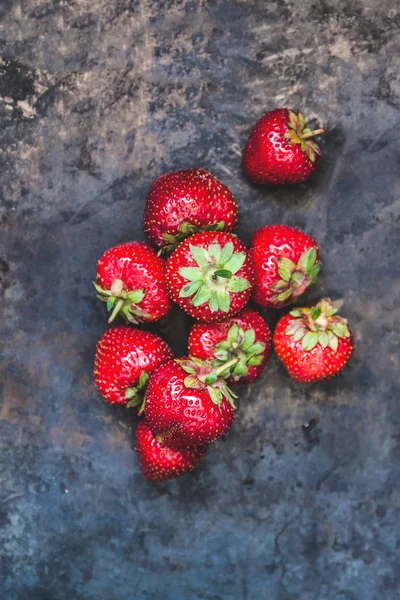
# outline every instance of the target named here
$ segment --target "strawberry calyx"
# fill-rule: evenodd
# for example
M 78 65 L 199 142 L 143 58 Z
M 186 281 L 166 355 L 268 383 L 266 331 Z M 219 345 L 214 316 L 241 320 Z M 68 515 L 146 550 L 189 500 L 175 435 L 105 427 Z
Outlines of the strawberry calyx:
M 228 401 L 232 408 L 236 409 L 235 399 L 238 397 L 228 386 L 224 378 L 224 374 L 229 373 L 231 368 L 240 361 L 237 357 L 216 368 L 208 361 L 203 361 L 194 357 L 189 357 L 175 360 L 188 375 L 184 381 L 185 387 L 189 389 L 206 390 L 209 394 L 213 403 L 220 407 L 224 397 Z
M 230 376 L 236 381 L 247 375 L 249 366 L 258 366 L 262 363 L 265 346 L 264 342 L 255 342 L 256 335 L 253 328 L 245 330 L 234 323 L 229 330 L 225 340 L 216 345 L 214 352 L 215 359 L 211 363 L 216 369 L 225 365 L 225 371 L 221 373 L 224 378 Z M 237 362 L 227 369 L 226 365 L 227 361 L 232 361 L 233 358 L 238 358 Z
M 97 297 L 102 301 L 107 303 L 107 310 L 112 312 L 107 323 L 114 321 L 115 317 L 119 314 L 128 322 L 136 324 L 152 316 L 137 305 L 143 300 L 146 293 L 144 289 L 131 290 L 129 291 L 124 288 L 124 282 L 117 277 L 113 282 L 110 289 L 103 288 L 94 282 L 94 285 L 97 292 Z
M 219 222 L 201 227 L 196 226 L 189 222 L 184 222 L 179 225 L 179 233 L 175 234 L 175 235 L 167 233 L 163 234 L 163 239 L 168 243 L 160 249 L 160 254 L 164 254 L 169 253 L 176 249 L 177 246 L 188 237 L 196 233 L 205 232 L 216 232 L 223 231 L 225 226 L 225 221 L 219 221 Z
M 136 386 L 132 387 L 128 387 L 125 391 L 125 397 L 128 401 L 126 405 L 127 408 L 137 407 L 143 404 L 145 393 L 150 376 L 146 371 L 142 371 L 140 375 L 139 380 Z
M 190 245 L 190 253 L 197 265 L 196 267 L 183 267 L 179 269 L 180 275 L 188 281 L 181 289 L 179 295 L 182 299 L 192 297 L 190 302 L 194 306 L 208 304 L 209 308 L 212 313 L 220 311 L 228 313 L 230 308 L 230 293 L 242 292 L 250 287 L 250 283 L 246 278 L 235 275 L 243 266 L 247 255 L 243 252 L 234 252 L 233 242 L 227 242 L 223 248 L 216 240 L 206 248 Z
M 308 286 L 315 283 L 321 266 L 317 259 L 317 253 L 315 248 L 309 248 L 301 256 L 297 264 L 285 257 L 277 257 L 278 273 L 281 279 L 269 288 L 273 291 L 278 293 L 271 298 L 271 302 L 276 303 L 284 302 L 290 298 L 295 298 L 304 293 Z
M 292 336 L 294 341 L 302 340 L 302 348 L 307 351 L 311 350 L 319 343 L 322 348 L 330 347 L 334 353 L 337 351 L 339 339 L 349 338 L 351 334 L 347 324 L 347 319 L 340 317 L 337 313 L 339 309 L 330 299 L 326 298 L 319 302 L 313 307 L 297 308 L 291 311 L 290 315 L 297 318 L 291 322 L 285 330 L 285 335 Z
M 317 135 L 324 133 L 326 129 L 320 128 L 312 131 L 311 129 L 306 126 L 306 122 L 304 114 L 300 111 L 297 113 L 289 109 L 289 120 L 287 124 L 290 130 L 285 133 L 283 137 L 288 140 L 292 144 L 300 144 L 301 148 L 307 155 L 311 162 L 315 162 L 316 156 L 321 154 L 321 151 L 319 147 L 311 138 Z

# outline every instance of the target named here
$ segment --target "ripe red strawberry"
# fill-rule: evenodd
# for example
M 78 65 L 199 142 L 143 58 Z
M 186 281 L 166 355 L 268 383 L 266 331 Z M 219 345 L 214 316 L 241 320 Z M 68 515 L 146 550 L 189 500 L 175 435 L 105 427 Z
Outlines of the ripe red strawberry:
M 189 314 L 200 321 L 213 321 L 220 320 L 237 313 L 245 306 L 249 299 L 254 278 L 253 264 L 247 249 L 241 241 L 234 235 L 222 232 L 206 232 L 196 234 L 182 242 L 169 258 L 166 273 L 168 291 L 172 299 Z
M 275 308 L 280 308 L 289 304 L 304 292 L 310 284 L 314 283 L 320 270 L 319 253 L 317 242 L 312 238 L 301 231 L 284 225 L 269 225 L 257 230 L 253 235 L 251 242 L 251 253 L 255 268 L 255 283 L 253 289 L 253 301 L 264 307 Z
M 200 231 L 232 231 L 236 228 L 238 207 L 229 189 L 207 171 L 203 169 L 191 169 L 167 173 L 159 177 L 152 185 L 147 196 L 144 220 L 144 228 L 149 238 L 153 243 L 167 251 L 173 251 L 180 242 L 190 235 Z
M 308 383 L 331 378 L 341 371 L 350 358 L 354 347 L 353 337 L 345 319 L 340 317 L 329 299 L 323 299 L 315 307 L 297 308 L 293 310 L 279 321 L 274 333 L 274 343 L 276 352 L 291 377 L 302 383 Z
M 159 443 L 152 433 L 145 421 L 141 420 L 138 425 L 136 433 L 136 450 L 138 454 L 140 468 L 144 477 L 150 480 L 159 482 L 173 479 L 193 470 L 204 457 L 204 450 L 192 448 L 187 448 L 177 451 Z
M 317 144 L 311 138 L 324 132 L 323 128 L 312 131 L 306 126 L 305 118 L 302 112 L 298 112 L 285 108 L 280 108 L 267 112 L 256 124 L 251 132 L 243 153 L 243 167 L 248 179 L 257 184 L 291 184 L 303 182 L 309 177 L 316 167 L 318 157 L 321 153 Z
M 156 369 L 151 378 L 147 389 L 145 407 L 145 418 L 154 435 L 169 446 L 176 449 L 193 446 L 203 446 L 214 441 L 226 433 L 234 420 L 236 409 L 234 401 L 236 397 L 229 389 L 224 380 L 219 376 L 221 370 L 225 371 L 231 364 L 224 365 L 219 369 L 213 370 L 211 364 L 192 358 L 182 358 L 169 360 Z
M 107 303 L 107 310 L 112 311 L 108 322 L 112 322 L 118 313 L 127 321 L 133 323 L 155 321 L 167 315 L 170 309 L 170 302 L 167 294 L 165 278 L 165 263 L 148 244 L 141 242 L 129 242 L 114 247 L 106 251 L 98 262 L 97 267 L 96 289 L 101 300 Z
M 94 370 L 94 376 L 95 384 L 102 396 L 111 404 L 128 404 L 128 406 L 138 406 L 142 402 L 144 393 L 150 374 L 161 364 L 172 357 L 173 353 L 167 344 L 158 336 L 148 332 L 124 326 L 119 326 L 107 330 L 98 342 L 97 347 Z
M 254 310 L 246 309 L 238 315 L 222 322 L 209 324 L 201 323 L 196 324 L 192 327 L 189 338 L 189 355 L 204 360 L 211 360 L 213 366 L 217 368 L 234 358 L 239 358 L 239 362 L 231 367 L 231 376 L 227 379 L 227 383 L 250 383 L 260 376 L 269 357 L 271 346 L 271 333 L 268 326 L 262 317 Z

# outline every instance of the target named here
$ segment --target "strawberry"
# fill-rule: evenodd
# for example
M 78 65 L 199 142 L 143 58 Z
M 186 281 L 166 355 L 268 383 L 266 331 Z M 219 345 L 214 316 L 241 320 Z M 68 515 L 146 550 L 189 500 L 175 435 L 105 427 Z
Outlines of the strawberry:
M 202 321 L 213 321 L 220 320 L 237 313 L 245 306 L 249 299 L 254 278 L 253 264 L 247 249 L 241 241 L 234 235 L 222 232 L 205 232 L 195 234 L 181 243 L 168 259 L 166 274 L 168 291 L 172 299 L 191 316 Z
M 246 309 L 238 315 L 222 322 L 209 324 L 201 323 L 196 324 L 192 327 L 189 338 L 189 355 L 205 360 L 211 360 L 215 369 L 233 358 L 239 357 L 239 361 L 232 367 L 230 376 L 227 380 L 228 383 L 250 383 L 260 376 L 269 357 L 271 346 L 271 334 L 268 326 L 262 317 L 254 310 Z
M 232 424 L 236 413 L 235 400 L 236 396 L 230 391 L 225 382 L 220 376 L 221 372 L 226 371 L 237 359 L 231 361 L 219 368 L 214 370 L 210 364 L 191 357 L 190 358 L 174 359 L 167 361 L 154 371 L 147 389 L 144 415 L 149 426 L 158 440 L 175 449 L 194 446 L 203 446 L 214 441 L 226 433 Z
M 130 406 L 138 406 L 142 401 L 142 396 L 150 375 L 159 365 L 174 356 L 168 345 L 158 336 L 148 332 L 124 326 L 119 326 L 107 330 L 98 342 L 97 347 L 94 370 L 95 385 L 104 398 L 111 404 L 126 404 Z
M 297 308 L 293 310 L 279 321 L 274 333 L 274 343 L 276 352 L 291 377 L 302 383 L 308 383 L 330 378 L 339 373 L 350 359 L 354 346 L 353 336 L 347 324 L 347 320 L 337 315 L 338 309 L 334 307 L 329 299 L 323 299 L 315 307 Z
M 133 323 L 155 321 L 167 315 L 170 309 L 170 302 L 167 294 L 165 276 L 165 260 L 157 256 L 155 252 L 148 244 L 141 242 L 128 242 L 114 247 L 106 251 L 99 260 L 97 266 L 97 277 L 95 286 L 99 299 L 107 303 L 107 309 L 112 312 L 109 321 L 110 324 L 119 313 L 126 321 Z
M 319 253 L 317 242 L 312 238 L 301 231 L 284 225 L 269 225 L 257 230 L 253 235 L 251 242 L 251 253 L 255 267 L 255 282 L 253 290 L 253 301 L 264 307 L 275 308 L 280 308 L 290 303 L 304 292 L 310 284 L 314 283 L 320 270 Z
M 151 241 L 158 246 L 169 252 L 175 249 L 179 243 L 192 234 L 201 231 L 232 231 L 236 228 L 238 207 L 229 189 L 207 171 L 203 169 L 191 169 L 167 173 L 159 177 L 152 185 L 147 196 L 144 219 L 144 229 Z
M 173 479 L 193 470 L 204 457 L 204 451 L 201 449 L 187 448 L 177 451 L 159 443 L 152 433 L 145 421 L 141 420 L 138 425 L 136 432 L 136 449 L 139 459 L 140 468 L 144 477 L 152 481 L 165 481 Z
M 248 179 L 257 184 L 291 184 L 303 182 L 309 177 L 316 167 L 318 156 L 321 152 L 317 144 L 311 138 L 324 132 L 323 128 L 312 131 L 306 126 L 305 118 L 302 112 L 296 112 L 285 107 L 267 112 L 256 124 L 251 132 L 243 153 L 243 167 Z

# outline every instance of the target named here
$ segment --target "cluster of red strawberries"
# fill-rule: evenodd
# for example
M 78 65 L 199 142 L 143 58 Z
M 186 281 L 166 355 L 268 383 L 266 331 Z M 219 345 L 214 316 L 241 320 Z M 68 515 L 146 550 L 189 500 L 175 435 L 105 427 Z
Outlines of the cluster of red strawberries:
M 255 381 L 265 367 L 271 350 L 271 333 L 261 314 L 246 306 L 250 299 L 258 306 L 275 309 L 290 305 L 316 280 L 320 267 L 319 248 L 315 240 L 299 230 L 283 225 L 268 225 L 254 232 L 249 250 L 233 232 L 237 224 L 238 207 L 229 189 L 203 168 L 162 174 L 151 186 L 147 197 L 143 228 L 156 249 L 146 243 L 133 241 L 108 249 L 98 262 L 95 287 L 99 298 L 107 303 L 110 323 L 119 315 L 129 324 L 153 322 L 167 316 L 173 301 L 196 320 L 190 332 L 187 357 L 175 358 L 167 344 L 158 335 L 130 326 L 117 326 L 106 331 L 98 343 L 94 373 L 96 387 L 109 403 L 138 407 L 142 418 L 137 427 L 136 446 L 143 475 L 152 481 L 163 481 L 177 477 L 193 469 L 205 457 L 206 448 L 227 432 L 235 419 L 237 394 L 228 387 Z M 326 298 L 313 307 L 295 308 L 279 321 L 274 333 L 274 349 L 291 377 L 306 384 L 331 377 L 343 369 L 353 350 L 353 337 L 345 319 L 338 316 L 336 307 Z M 246 174 L 255 183 L 281 184 L 305 181 L 315 167 L 320 148 L 310 138 L 324 130 L 309 131 L 303 115 L 287 109 L 277 109 L 266 114 L 254 127 L 243 154 L 243 166 Z

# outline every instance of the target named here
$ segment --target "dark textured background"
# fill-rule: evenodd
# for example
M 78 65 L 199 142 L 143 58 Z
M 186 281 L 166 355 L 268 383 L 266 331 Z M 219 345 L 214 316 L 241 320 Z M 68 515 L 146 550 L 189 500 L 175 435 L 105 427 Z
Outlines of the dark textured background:
M 400 439 L 397 341 L 399 274 L 400 7 L 397 0 L 210 1 L 172 0 L 2 0 L 0 7 L 0 134 L 1 138 L 0 277 L 1 306 L 0 515 L 1 600 L 399 600 Z M 232 189 L 240 205 L 239 233 L 247 243 L 256 225 L 277 222 L 298 226 L 319 239 L 324 265 L 318 286 L 307 295 L 311 301 L 327 294 L 344 300 L 343 312 L 354 329 L 358 349 L 350 366 L 331 382 L 304 388 L 290 380 L 274 356 L 260 381 L 241 390 L 240 411 L 233 429 L 194 473 L 162 486 L 149 483 L 139 475 L 132 433 L 135 415 L 107 406 L 91 384 L 94 347 L 106 325 L 104 308 L 95 298 L 92 285 L 97 257 L 110 245 L 142 237 L 141 220 L 146 192 L 153 179 L 168 169 L 206 167 Z M 329 130 L 321 142 L 324 159 L 308 184 L 274 190 L 253 188 L 240 173 L 240 153 L 252 125 L 266 109 L 284 105 L 299 108 Z M 177 352 L 184 352 L 189 323 L 179 310 L 160 330 Z M 302 428 L 313 418 L 317 424 L 311 432 Z M 277 315 L 264 314 L 273 327 Z

